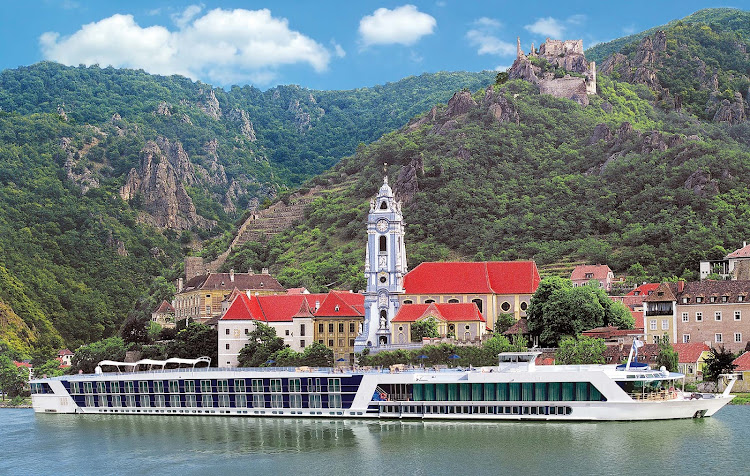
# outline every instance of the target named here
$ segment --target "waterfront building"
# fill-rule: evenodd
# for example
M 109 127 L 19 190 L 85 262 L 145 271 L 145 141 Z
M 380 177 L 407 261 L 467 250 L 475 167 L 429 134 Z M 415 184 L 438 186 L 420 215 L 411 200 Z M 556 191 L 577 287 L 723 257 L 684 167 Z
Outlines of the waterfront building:
M 646 341 L 656 342 L 666 333 L 672 343 L 705 343 L 712 347 L 724 347 L 734 353 L 744 349 L 750 336 L 750 281 L 742 280 L 719 281 L 707 280 L 698 282 L 662 283 L 652 295 L 644 299 L 645 304 L 644 313 Z
M 577 287 L 586 285 L 591 281 L 598 281 L 599 287 L 609 292 L 615 279 L 613 272 L 608 265 L 596 264 L 598 265 L 580 265 L 575 267 L 572 272 L 570 278 L 574 287 Z
M 220 317 L 222 313 L 222 303 L 236 288 L 240 291 L 257 295 L 271 295 L 285 293 L 285 290 L 274 277 L 268 274 L 268 270 L 264 268 L 262 273 L 235 273 L 233 269 L 228 273 L 208 273 L 192 277 L 181 287 L 181 281 L 178 281 L 178 291 L 174 298 L 175 320 L 189 319 L 195 322 L 205 323 L 215 317 Z
M 672 345 L 674 350 L 678 353 L 678 372 L 685 374 L 686 381 L 693 382 L 697 380 L 702 380 L 704 360 L 711 354 L 711 348 L 704 343 L 696 342 L 691 343 L 677 343 Z
M 732 362 L 735 365 L 734 372 L 740 375 L 735 387 L 735 391 L 740 392 L 750 392 L 750 351 L 745 351 Z
M 460 342 L 479 342 L 482 336 L 486 334 L 486 322 L 475 303 L 458 303 L 444 304 L 431 303 L 427 304 L 408 304 L 401 306 L 393 321 L 393 329 L 392 342 L 396 344 L 406 344 L 412 342 L 411 335 L 412 326 L 418 322 L 430 319 L 435 319 L 440 337 L 453 337 Z
M 489 329 L 493 330 L 498 315 L 502 313 L 512 314 L 516 320 L 524 318 L 532 295 L 539 285 L 540 277 L 534 261 L 514 261 L 512 262 L 428 262 L 422 263 L 404 276 L 404 293 L 398 297 L 401 305 L 412 304 L 474 303 L 484 318 Z
M 248 342 L 248 337 L 259 321 L 274 328 L 277 335 L 283 339 L 284 343 L 297 352 L 301 352 L 314 341 L 320 342 L 332 349 L 336 360 L 343 358 L 347 362 L 353 363 L 353 340 L 361 327 L 364 316 L 364 295 L 343 291 L 333 291 L 323 294 L 254 295 L 250 293 L 240 293 L 217 322 L 218 336 L 218 354 L 219 366 L 226 367 L 238 366 L 238 357 L 241 350 Z

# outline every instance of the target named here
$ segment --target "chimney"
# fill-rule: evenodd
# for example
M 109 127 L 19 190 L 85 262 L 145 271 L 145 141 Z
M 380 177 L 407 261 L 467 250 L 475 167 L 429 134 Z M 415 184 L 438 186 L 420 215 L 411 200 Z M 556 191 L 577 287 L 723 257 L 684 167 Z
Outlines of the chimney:
M 235 272 L 233 268 L 231 268 L 229 274 L 231 283 L 235 281 Z
M 248 274 L 250 275 L 254 275 L 253 269 L 252 268 L 248 268 Z
M 681 280 L 680 279 L 677 283 L 677 289 L 678 293 L 682 293 L 684 289 L 685 281 Z
M 265 274 L 265 275 L 269 274 L 269 269 L 267 268 L 262 268 L 262 270 L 261 274 Z
M 177 279 L 177 284 L 176 282 L 177 292 L 180 293 L 183 291 L 184 287 L 184 282 L 182 277 L 178 278 Z
M 319 308 L 320 306 L 320 301 L 316 301 L 315 304 L 314 312 L 315 311 L 316 313 Z

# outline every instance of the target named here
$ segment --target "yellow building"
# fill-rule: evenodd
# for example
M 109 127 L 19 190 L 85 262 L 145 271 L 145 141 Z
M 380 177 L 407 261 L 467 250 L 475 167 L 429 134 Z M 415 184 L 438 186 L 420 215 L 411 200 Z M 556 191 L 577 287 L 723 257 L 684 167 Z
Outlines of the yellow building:
M 227 273 L 210 273 L 190 278 L 182 289 L 178 284 L 178 292 L 174 298 L 175 320 L 190 319 L 195 322 L 200 322 L 204 323 L 210 319 L 220 317 L 222 313 L 222 301 L 236 289 L 256 295 L 269 295 L 286 293 L 284 289 L 275 278 L 270 276 L 265 269 L 262 274 L 246 273 L 235 273 L 231 271 Z
M 343 363 L 354 364 L 354 339 L 359 335 L 364 318 L 364 295 L 353 293 L 332 291 L 314 312 L 313 324 L 314 334 L 314 339 L 332 349 L 334 354 L 334 361 L 337 366 Z

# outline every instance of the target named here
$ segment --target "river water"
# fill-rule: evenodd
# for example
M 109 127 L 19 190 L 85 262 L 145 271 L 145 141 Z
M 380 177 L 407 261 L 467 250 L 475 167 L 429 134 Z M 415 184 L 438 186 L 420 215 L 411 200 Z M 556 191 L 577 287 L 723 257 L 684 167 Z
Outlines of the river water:
M 35 415 L 31 409 L 0 409 L 0 475 L 43 475 L 166 474 L 192 475 L 273 474 L 353 475 L 374 476 L 409 474 L 424 475 L 527 474 L 657 475 L 666 474 L 750 474 L 750 406 L 727 406 L 711 419 L 644 422 L 568 423 L 481 423 L 271 419 L 224 417 L 105 415 Z

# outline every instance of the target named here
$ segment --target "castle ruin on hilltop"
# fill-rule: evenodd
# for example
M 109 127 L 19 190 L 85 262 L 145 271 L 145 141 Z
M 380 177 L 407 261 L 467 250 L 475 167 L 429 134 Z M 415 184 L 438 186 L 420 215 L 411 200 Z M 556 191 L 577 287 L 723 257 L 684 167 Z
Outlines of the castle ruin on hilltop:
M 582 40 L 552 40 L 548 38 L 539 47 L 538 51 L 531 44 L 531 50 L 527 56 L 521 49 L 520 38 L 517 38 L 517 57 L 509 71 L 509 79 L 522 79 L 538 85 L 541 93 L 571 99 L 584 106 L 589 104 L 588 95 L 596 95 L 596 66 L 595 62 L 588 63 L 584 55 Z

